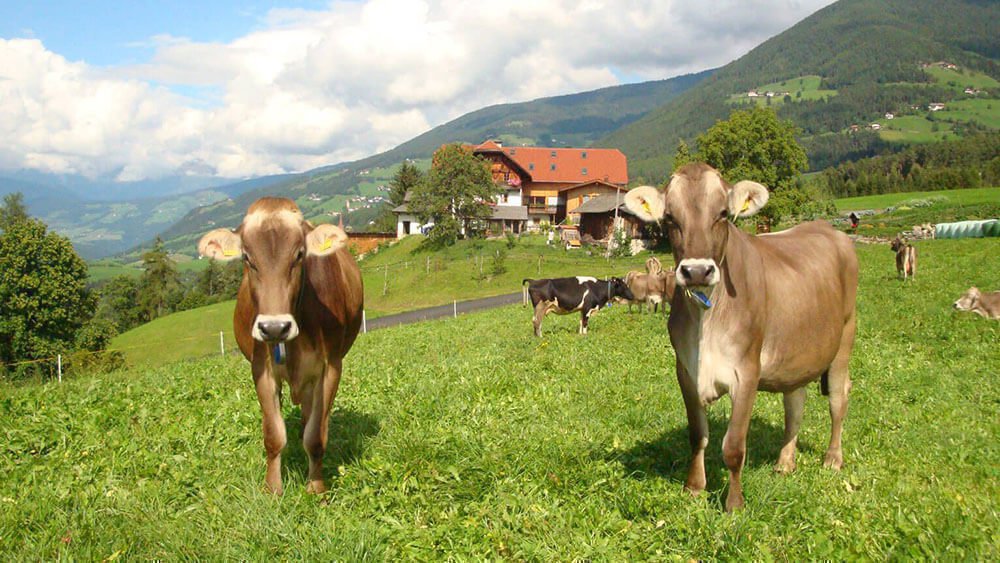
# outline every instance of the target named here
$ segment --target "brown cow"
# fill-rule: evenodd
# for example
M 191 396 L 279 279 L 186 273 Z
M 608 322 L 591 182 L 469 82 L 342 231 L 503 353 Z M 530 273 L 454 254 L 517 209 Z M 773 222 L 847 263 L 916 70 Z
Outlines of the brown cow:
M 728 392 L 732 398 L 732 414 L 723 443 L 723 458 L 731 474 L 726 505 L 728 511 L 744 505 L 741 482 L 751 410 L 758 390 L 784 393 L 785 435 L 776 469 L 785 473 L 795 468 L 795 446 L 806 396 L 806 384 L 821 378 L 821 390 L 829 393 L 832 433 L 824 464 L 838 470 L 842 465 L 841 432 L 851 385 L 847 368 L 855 336 L 855 302 L 859 265 L 850 239 L 824 222 L 807 223 L 782 232 L 752 237 L 730 222 L 739 215 L 752 215 L 768 201 L 767 188 L 749 180 L 730 185 L 710 166 L 698 163 L 681 167 L 664 190 L 646 186 L 631 190 L 626 197 L 627 208 L 645 221 L 663 220 L 675 255 L 677 288 L 672 299 L 668 328 L 677 359 L 676 369 L 688 416 L 690 442 L 693 455 L 685 487 L 695 495 L 706 487 L 704 453 L 709 441 L 706 407 Z
M 962 295 L 959 299 L 954 302 L 953 306 L 956 310 L 972 312 L 989 319 L 1000 319 L 1000 291 L 996 291 L 984 293 L 977 288 L 973 286 Z
M 905 239 L 897 235 L 890 245 L 891 249 L 895 252 L 897 275 L 901 275 L 904 280 L 910 277 L 915 279 L 915 272 L 917 264 L 917 249 Z
M 644 306 L 655 313 L 659 306 L 664 313 L 666 309 L 665 304 L 671 301 L 675 284 L 675 275 L 673 270 L 660 270 L 655 273 L 644 273 L 632 270 L 626 274 L 625 281 L 635 298 L 628 302 L 630 311 L 633 303 L 638 305 L 640 312 L 643 311 Z
M 314 226 L 305 220 L 294 202 L 288 199 L 264 197 L 251 205 L 242 223 L 235 231 L 216 229 L 203 236 L 197 247 L 201 255 L 222 260 L 243 257 L 244 272 L 234 316 L 234 329 L 239 347 L 249 362 L 263 416 L 263 434 L 267 460 L 265 486 L 275 494 L 282 494 L 281 453 L 286 443 L 286 431 L 280 408 L 281 387 L 284 380 L 288 382 L 293 403 L 301 405 L 304 447 L 309 457 L 307 492 L 322 494 L 326 489 L 323 479 L 322 462 L 327 442 L 329 416 L 342 372 L 342 360 L 354 342 L 362 323 L 363 289 L 359 268 L 345 246 L 348 235 L 334 225 Z

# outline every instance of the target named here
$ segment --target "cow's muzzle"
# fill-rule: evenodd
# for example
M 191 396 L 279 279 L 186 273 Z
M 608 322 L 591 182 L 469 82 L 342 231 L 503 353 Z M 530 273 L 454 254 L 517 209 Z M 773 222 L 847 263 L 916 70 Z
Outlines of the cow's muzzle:
M 720 276 L 719 269 L 715 261 L 711 259 L 684 259 L 678 265 L 676 272 L 677 285 L 687 288 L 702 287 L 710 287 L 716 285 L 720 280 Z
M 264 342 L 281 342 L 294 339 L 298 334 L 299 330 L 294 318 L 290 315 L 258 315 L 254 323 L 252 330 L 252 335 L 254 339 Z

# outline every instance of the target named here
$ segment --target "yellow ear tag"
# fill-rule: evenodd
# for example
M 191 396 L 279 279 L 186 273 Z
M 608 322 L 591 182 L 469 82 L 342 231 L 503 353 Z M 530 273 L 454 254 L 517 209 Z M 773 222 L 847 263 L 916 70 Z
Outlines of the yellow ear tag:
M 225 257 L 229 257 L 237 255 L 237 251 L 232 249 L 223 249 L 223 254 Z
M 748 198 L 747 199 L 744 203 L 740 212 L 741 213 L 742 213 L 749 209 L 749 208 L 751 204 L 751 200 L 752 199 Z
M 325 241 L 320 245 L 319 250 L 322 251 L 328 250 L 332 245 L 332 239 L 327 238 L 327 239 L 323 240 Z
M 651 214 L 651 208 L 649 204 L 646 200 L 643 200 L 642 205 L 643 208 L 646 212 Z

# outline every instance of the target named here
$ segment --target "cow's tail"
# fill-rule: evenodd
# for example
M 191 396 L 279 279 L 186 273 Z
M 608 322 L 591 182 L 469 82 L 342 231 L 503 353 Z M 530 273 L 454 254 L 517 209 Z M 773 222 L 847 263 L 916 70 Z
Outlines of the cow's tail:
M 823 396 L 829 396 L 829 372 L 825 372 L 821 375 L 820 382 L 820 391 Z

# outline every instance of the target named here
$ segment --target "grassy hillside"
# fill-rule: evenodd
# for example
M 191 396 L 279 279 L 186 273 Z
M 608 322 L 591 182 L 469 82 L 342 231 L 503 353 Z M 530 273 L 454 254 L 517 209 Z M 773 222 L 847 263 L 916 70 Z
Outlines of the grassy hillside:
M 1000 205 L 1000 187 L 984 188 L 896 193 L 835 199 L 834 203 L 840 211 L 844 213 L 854 210 L 880 209 L 906 202 L 916 200 L 928 200 L 937 202 L 944 206 L 987 204 L 995 204 Z
M 718 70 L 711 78 L 595 144 L 620 148 L 629 156 L 630 173 L 655 181 L 666 177 L 669 161 L 679 138 L 690 140 L 730 112 L 732 96 L 757 88 L 777 85 L 783 90 L 793 90 L 779 84 L 810 76 L 823 77 L 817 89 L 838 91 L 836 97 L 779 104 L 778 115 L 793 120 L 809 136 L 846 130 L 852 123 L 870 123 L 889 111 L 902 111 L 912 105 L 926 106 L 931 101 L 945 102 L 965 94 L 946 84 L 939 84 L 919 64 L 947 59 L 984 80 L 1000 79 L 1000 35 L 1000 3 L 956 0 L 840 0 L 769 40 L 736 61 Z M 831 140 L 824 140 L 809 147 L 813 153 L 823 152 Z M 865 151 L 883 150 L 880 145 L 869 143 Z M 824 157 L 828 164 L 837 160 Z
M 588 146 L 591 142 L 636 119 L 704 80 L 711 70 L 669 79 L 611 87 L 577 94 L 538 99 L 529 102 L 495 105 L 472 112 L 435 128 L 386 152 L 354 162 L 311 171 L 279 183 L 248 192 L 238 197 L 195 209 L 163 233 L 169 250 L 190 253 L 201 234 L 219 225 L 237 226 L 249 204 L 263 195 L 279 195 L 295 199 L 308 217 L 325 222 L 334 221 L 328 212 L 344 210 L 346 199 L 379 195 L 378 186 L 387 183 L 395 169 L 405 159 L 414 159 L 428 167 L 431 154 L 444 143 L 455 142 L 479 143 L 488 138 L 499 138 L 510 144 L 539 144 L 547 146 Z M 359 231 L 368 229 L 370 221 L 378 215 L 380 205 L 347 214 L 345 222 Z M 312 194 L 318 195 L 318 202 L 308 198 Z M 351 208 L 358 210 L 360 202 Z
M 858 339 L 852 362 L 853 392 L 844 430 L 845 469 L 837 474 L 820 466 L 830 432 L 826 401 L 814 389 L 808 395 L 796 473 L 782 477 L 771 470 L 780 448 L 783 420 L 780 397 L 763 393 L 755 403 L 744 482 L 748 508 L 734 516 L 722 513 L 727 477 L 720 453 L 729 407 L 725 400 L 710 409 L 711 442 L 706 457 L 709 489 L 698 500 L 681 491 L 688 461 L 686 421 L 662 318 L 614 309 L 597 314 L 586 337 L 576 335 L 576 317 L 549 317 L 542 340 L 531 336 L 528 310 L 516 307 L 370 333 L 359 340 L 351 354 L 331 419 L 330 446 L 325 461 L 331 491 L 320 499 L 304 494 L 306 458 L 301 449 L 299 409 L 284 403 L 290 441 L 284 460 L 285 497 L 275 499 L 261 492 L 264 464 L 258 408 L 245 361 L 219 358 L 2 391 L 0 429 L 0 554 L 6 559 L 194 559 L 459 560 L 916 559 L 995 560 L 1000 554 L 996 523 L 1000 500 L 996 367 L 1000 362 L 1000 324 L 950 311 L 950 303 L 971 283 L 992 288 L 1000 276 L 1000 240 L 919 242 L 922 269 L 913 283 L 895 280 L 891 254 L 882 247 L 858 247 L 862 265 Z
M 632 269 L 644 270 L 644 263 L 650 254 L 643 253 L 634 257 L 610 260 L 589 254 L 584 250 L 567 251 L 546 245 L 543 236 L 523 237 L 514 248 L 508 248 L 505 241 L 463 241 L 443 251 L 430 253 L 420 251 L 419 246 L 424 237 L 412 236 L 361 261 L 367 317 L 374 318 L 393 313 L 476 298 L 520 291 L 523 278 L 587 275 L 595 276 L 622 275 Z M 236 350 L 232 334 L 232 314 L 235 302 L 231 301 L 165 316 L 114 338 L 111 348 L 123 350 L 130 364 L 156 364 L 219 353 L 218 333 L 224 331 L 228 348 Z M 503 273 L 495 273 L 496 251 L 505 253 Z

